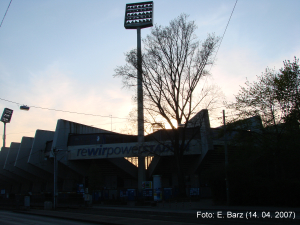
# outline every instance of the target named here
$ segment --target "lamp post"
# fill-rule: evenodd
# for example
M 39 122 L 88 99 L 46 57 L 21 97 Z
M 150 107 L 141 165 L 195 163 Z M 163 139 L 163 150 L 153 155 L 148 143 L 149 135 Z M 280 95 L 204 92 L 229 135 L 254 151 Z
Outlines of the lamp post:
M 137 29 L 137 91 L 138 113 L 138 143 L 140 147 L 144 141 L 144 126 L 143 103 L 143 88 L 142 84 L 143 80 L 142 69 L 141 41 L 141 29 L 144 28 L 153 26 L 153 1 L 149 1 L 147 2 L 143 2 L 126 4 L 125 13 L 124 27 L 127 29 Z M 145 179 L 145 158 L 139 155 L 138 160 L 138 188 L 140 193 L 142 190 L 142 183 Z
M 223 110 L 223 117 L 224 133 L 224 140 L 225 156 L 225 171 L 226 187 L 226 191 L 227 205 L 230 205 L 230 201 L 229 188 L 228 171 L 228 157 L 227 140 L 226 128 L 225 115 L 225 110 Z
M 58 166 L 57 155 L 59 151 L 65 151 L 62 149 L 53 148 L 54 167 L 54 178 L 53 176 L 54 180 L 53 193 L 53 209 L 55 210 L 57 207 L 58 191 L 57 183 L 58 177 Z
M 57 189 L 57 149 L 53 149 L 54 163 L 54 188 L 53 193 L 54 191 L 53 196 L 53 208 L 55 211 L 57 204 L 57 194 L 58 196 Z
M 4 124 L 3 142 L 3 147 L 5 147 L 6 133 L 6 123 L 10 123 L 10 122 L 13 112 L 14 111 L 8 108 L 4 108 L 3 114 L 2 115 L 1 120 Z

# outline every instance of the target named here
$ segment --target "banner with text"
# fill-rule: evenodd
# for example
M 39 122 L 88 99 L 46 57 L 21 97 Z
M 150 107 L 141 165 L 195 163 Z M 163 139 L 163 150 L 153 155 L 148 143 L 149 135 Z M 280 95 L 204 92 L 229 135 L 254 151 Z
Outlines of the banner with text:
M 159 142 L 146 142 L 139 146 L 138 143 L 124 143 L 106 144 L 90 145 L 72 146 L 68 146 L 68 152 L 69 150 L 68 159 L 71 160 L 89 159 L 112 158 L 130 157 L 145 156 L 158 155 L 162 156 L 173 155 L 173 150 L 171 142 L 158 143 Z M 188 144 L 186 145 L 186 149 L 184 155 L 201 154 L 200 140 L 193 140 Z

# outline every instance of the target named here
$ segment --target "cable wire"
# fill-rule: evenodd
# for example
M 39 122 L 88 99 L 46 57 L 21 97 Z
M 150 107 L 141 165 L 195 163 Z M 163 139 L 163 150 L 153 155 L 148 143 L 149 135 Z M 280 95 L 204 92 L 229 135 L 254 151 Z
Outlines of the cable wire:
M 106 116 L 93 114 L 85 113 L 70 111 L 55 109 L 47 108 L 36 106 L 28 106 L 28 107 L 40 109 L 55 111 L 68 113 L 79 114 L 83 115 L 92 116 L 105 117 L 119 119 L 129 119 L 127 118 L 116 117 Z M 19 105 L 23 105 L 22 104 L 1 98 L 0 99 L 0 100 L 8 102 Z
M 13 0 L 10 0 L 10 2 L 8 6 L 4 16 L 1 22 L 0 27 L 0 29 L 2 25 L 7 13 L 12 1 Z
M 235 4 L 232 11 L 229 19 L 223 34 L 219 45 L 214 58 L 212 62 L 211 66 L 208 72 L 210 72 L 212 68 L 212 66 L 213 66 L 217 55 L 223 39 L 225 35 L 227 29 L 232 16 L 235 8 L 238 1 L 239 0 L 236 0 Z M 207 80 L 207 75 L 204 83 L 204 86 Z
M 229 19 L 225 29 L 219 45 L 215 55 L 214 59 L 212 63 L 212 65 L 209 71 L 210 71 L 214 63 L 215 59 L 217 55 L 223 39 L 224 37 L 229 24 L 235 8 L 238 1 L 239 0 L 236 0 L 235 4 L 232 11 Z

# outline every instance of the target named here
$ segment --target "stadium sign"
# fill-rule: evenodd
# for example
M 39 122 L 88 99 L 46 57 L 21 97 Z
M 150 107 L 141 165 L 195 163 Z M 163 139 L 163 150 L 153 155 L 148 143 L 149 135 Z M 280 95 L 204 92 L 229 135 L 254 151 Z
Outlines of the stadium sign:
M 93 145 L 71 146 L 68 147 L 68 159 L 71 160 L 89 159 L 110 158 L 133 157 L 140 156 L 158 155 L 162 156 L 173 155 L 173 150 L 170 142 L 159 143 L 155 142 L 146 142 L 142 145 L 138 146 L 138 143 L 128 143 L 106 144 Z M 198 140 L 192 140 L 187 146 L 186 144 L 186 149 L 184 154 L 190 155 L 191 154 L 201 154 L 201 148 Z

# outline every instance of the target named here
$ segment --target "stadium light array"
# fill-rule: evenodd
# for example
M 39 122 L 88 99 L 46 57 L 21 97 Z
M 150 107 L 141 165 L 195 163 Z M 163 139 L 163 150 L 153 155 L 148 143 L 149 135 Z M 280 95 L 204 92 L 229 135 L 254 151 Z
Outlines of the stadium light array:
M 134 29 L 141 28 L 152 27 L 153 25 L 153 0 L 148 2 L 132 3 L 126 4 L 125 14 L 124 27 L 127 29 Z

